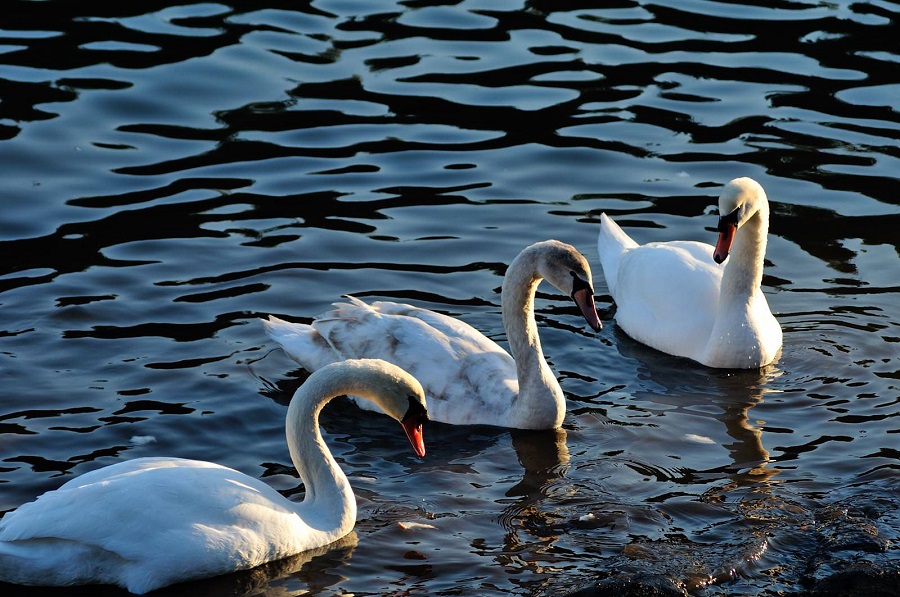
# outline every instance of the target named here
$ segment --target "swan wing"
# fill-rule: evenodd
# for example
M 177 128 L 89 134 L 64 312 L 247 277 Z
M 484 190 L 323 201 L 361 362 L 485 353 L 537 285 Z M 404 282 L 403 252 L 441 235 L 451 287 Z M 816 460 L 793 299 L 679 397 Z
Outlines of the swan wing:
M 310 326 L 317 334 L 302 330 L 292 333 L 293 324 L 270 317 L 267 328 L 271 337 L 282 345 L 287 354 L 306 367 L 311 337 L 321 346 L 325 345 L 340 358 L 379 358 L 400 366 L 420 381 L 428 397 L 429 416 L 432 420 L 456 424 L 493 423 L 509 408 L 518 391 L 515 362 L 500 346 L 466 323 L 445 315 L 410 305 L 385 301 L 368 304 L 349 296 L 349 302 L 335 304 L 335 309 L 317 317 Z M 357 400 L 361 408 L 376 409 L 369 401 Z
M 690 241 L 673 241 L 641 245 L 628 250 L 620 257 L 616 285 L 616 320 L 623 331 L 636 340 L 666 353 L 696 359 L 702 355 L 716 319 L 723 268 L 715 264 L 711 258 L 714 247 L 705 243 Z

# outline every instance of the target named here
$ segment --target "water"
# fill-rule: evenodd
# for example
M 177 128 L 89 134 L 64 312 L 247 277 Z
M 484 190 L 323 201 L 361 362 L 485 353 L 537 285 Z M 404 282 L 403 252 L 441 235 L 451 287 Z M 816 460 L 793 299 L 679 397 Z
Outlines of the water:
M 58 2 L 8 2 L 0 21 L 0 450 L 0 511 L 7 511 L 89 470 L 139 456 L 170 455 L 215 461 L 245 471 L 300 499 L 282 434 L 286 403 L 305 374 L 266 338 L 256 318 L 271 313 L 306 322 L 342 295 L 398 300 L 453 314 L 504 343 L 498 292 L 506 265 L 526 243 L 554 237 L 576 245 L 591 261 L 604 330 L 590 333 L 567 298 L 542 285 L 536 305 L 544 349 L 570 401 L 563 431 L 527 433 L 487 427 L 429 426 L 426 459 L 417 460 L 394 423 L 334 401 L 322 417 L 327 441 L 351 479 L 360 504 L 357 529 L 342 546 L 248 573 L 168 589 L 160 594 L 403 594 L 556 595 L 601 582 L 677 586 L 698 595 L 791 595 L 866 567 L 896 574 L 900 533 L 898 204 L 900 61 L 896 3 L 616 3 L 482 2 L 140 3 Z M 773 207 L 763 291 L 784 329 L 785 347 L 774 365 L 758 372 L 715 371 L 657 353 L 632 341 L 618 329 L 595 249 L 600 212 L 610 213 L 639 242 L 675 239 L 713 240 L 717 189 L 736 176 L 752 176 L 765 186 Z M 398 522 L 420 522 L 435 527 L 403 530 Z M 96 594 L 95 590 L 68 589 L 58 595 Z

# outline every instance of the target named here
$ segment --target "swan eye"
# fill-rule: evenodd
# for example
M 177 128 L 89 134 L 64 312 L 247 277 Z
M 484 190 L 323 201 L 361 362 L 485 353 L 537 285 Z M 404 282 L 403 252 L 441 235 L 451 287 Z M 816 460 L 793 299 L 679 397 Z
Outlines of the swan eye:
M 738 227 L 740 207 L 737 207 L 730 213 L 724 216 L 720 215 L 718 223 L 717 231 L 721 233 L 726 231 L 728 227 Z
M 574 271 L 570 271 L 570 275 L 571 275 L 573 279 L 571 296 L 579 291 L 584 290 L 589 290 L 591 294 L 593 294 L 593 290 L 588 282 L 584 280 Z
M 410 395 L 408 398 L 409 407 L 400 422 L 406 422 L 409 418 L 414 418 L 418 419 L 418 426 L 429 421 L 426 407 L 415 397 Z

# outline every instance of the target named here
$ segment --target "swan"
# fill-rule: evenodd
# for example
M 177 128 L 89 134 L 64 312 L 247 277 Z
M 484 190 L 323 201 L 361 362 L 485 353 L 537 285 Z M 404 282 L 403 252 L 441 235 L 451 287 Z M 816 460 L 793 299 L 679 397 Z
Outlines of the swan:
M 554 240 L 546 240 L 524 248 L 508 267 L 501 287 L 501 311 L 511 355 L 471 326 L 454 318 L 428 310 L 394 302 L 376 302 L 369 304 L 350 296 L 347 303 L 333 303 L 336 308 L 316 318 L 311 325 L 290 323 L 273 316 L 262 322 L 268 335 L 305 369 L 311 371 L 342 358 L 378 357 L 401 366 L 421 381 L 429 401 L 430 420 L 452 424 L 480 424 L 525 429 L 553 429 L 561 426 L 565 413 L 564 394 L 552 370 L 544 358 L 533 312 L 535 292 L 542 278 L 573 298 L 589 326 L 597 331 L 602 327 L 595 308 L 590 267 L 586 259 L 573 246 Z
M 771 312 L 761 287 L 769 221 L 769 204 L 763 187 L 753 179 L 744 177 L 732 180 L 724 186 L 719 198 L 718 240 L 716 246 L 694 241 L 657 242 L 639 245 L 603 212 L 597 245 L 604 277 L 617 309 L 615 319 L 620 328 L 633 339 L 669 354 L 689 358 L 709 367 L 741 369 L 759 368 L 773 362 L 782 345 L 782 329 Z
M 427 419 L 425 396 L 419 382 L 398 367 L 375 359 L 340 362 L 318 370 L 296 392 L 287 411 L 286 432 L 291 458 L 306 488 L 303 502 L 293 503 L 265 483 L 232 469 L 209 462 L 174 458 L 140 458 L 111 465 L 79 476 L 0 518 L 0 581 L 24 585 L 59 586 L 82 584 L 116 584 L 137 595 L 175 583 L 251 568 L 332 543 L 351 532 L 356 519 L 356 503 L 351 486 L 321 437 L 317 416 L 325 404 L 335 396 L 350 393 L 369 399 L 401 423 L 419 458 L 425 455 L 422 426 Z

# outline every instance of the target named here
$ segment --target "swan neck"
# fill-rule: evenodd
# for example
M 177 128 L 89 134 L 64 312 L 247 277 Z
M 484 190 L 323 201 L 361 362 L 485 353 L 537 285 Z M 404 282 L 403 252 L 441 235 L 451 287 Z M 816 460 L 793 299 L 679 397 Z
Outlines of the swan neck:
M 534 297 L 540 280 L 538 276 L 521 275 L 521 272 L 511 272 L 515 274 L 511 280 L 507 273 L 501 292 L 501 307 L 504 326 L 510 346 L 510 352 L 517 364 L 517 368 L 521 371 L 521 366 L 536 359 L 543 361 L 543 356 L 534 315 Z
M 510 265 L 504 278 L 501 293 L 502 316 L 511 355 L 515 361 L 519 390 L 518 398 L 513 406 L 513 417 L 519 412 L 523 420 L 535 421 L 535 412 L 547 412 L 548 399 L 556 402 L 555 418 L 561 419 L 548 426 L 558 426 L 562 423 L 560 413 L 564 413 L 564 397 L 560 386 L 544 357 L 534 314 L 534 299 L 537 288 L 542 279 L 538 271 L 534 256 L 528 252 L 523 252 Z
M 286 423 L 286 436 L 292 461 L 305 487 L 305 496 L 297 511 L 314 509 L 316 518 L 329 528 L 320 529 L 345 534 L 352 529 L 356 516 L 355 498 L 348 480 L 322 438 L 319 425 L 319 414 L 324 406 L 333 398 L 351 392 L 339 378 L 328 376 L 313 381 L 309 380 L 296 392 L 289 405 Z
M 728 263 L 723 271 L 722 292 L 723 298 L 732 295 L 748 297 L 753 295 L 761 286 L 766 248 L 769 219 L 768 209 L 762 205 L 736 232 Z

